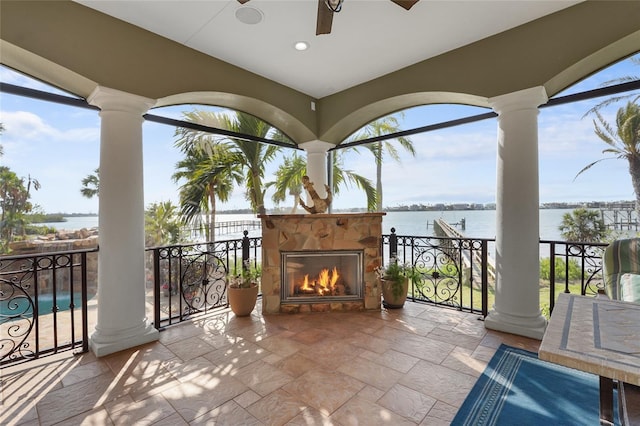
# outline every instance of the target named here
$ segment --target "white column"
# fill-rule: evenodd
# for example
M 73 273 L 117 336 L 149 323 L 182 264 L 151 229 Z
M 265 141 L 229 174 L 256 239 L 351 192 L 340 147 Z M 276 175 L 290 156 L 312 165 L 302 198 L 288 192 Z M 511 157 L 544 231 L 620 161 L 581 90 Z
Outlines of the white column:
M 497 192 L 496 207 L 496 275 L 495 304 L 484 323 L 487 328 L 539 339 L 543 336 L 547 321 L 541 314 L 539 303 L 539 195 L 538 168 L 538 106 L 548 101 L 544 87 L 532 88 L 496 97 L 489 100 L 491 106 L 498 114 Z
M 147 321 L 145 305 L 144 216 L 142 135 L 143 114 L 154 104 L 153 100 L 99 86 L 88 99 L 89 103 L 100 107 L 101 124 L 99 202 L 98 306 L 97 324 L 90 338 L 90 347 L 96 356 L 102 356 L 159 339 L 158 331 Z
M 327 195 L 324 185 L 328 184 L 327 179 L 327 151 L 335 145 L 322 141 L 316 140 L 313 141 L 302 143 L 299 146 L 307 152 L 307 175 L 313 183 L 316 191 L 321 198 L 325 198 Z M 307 193 L 307 202 L 312 204 L 312 200 L 309 199 L 309 195 Z

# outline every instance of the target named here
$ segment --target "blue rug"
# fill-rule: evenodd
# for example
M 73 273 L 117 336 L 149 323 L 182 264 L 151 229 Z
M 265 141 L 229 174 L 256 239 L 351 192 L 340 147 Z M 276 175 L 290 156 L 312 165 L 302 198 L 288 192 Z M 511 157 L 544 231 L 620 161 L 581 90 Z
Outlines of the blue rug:
M 520 426 L 533 425 L 599 425 L 599 380 L 598 376 L 539 360 L 537 354 L 505 345 L 501 345 L 463 403 L 451 424 L 456 425 L 516 425 Z

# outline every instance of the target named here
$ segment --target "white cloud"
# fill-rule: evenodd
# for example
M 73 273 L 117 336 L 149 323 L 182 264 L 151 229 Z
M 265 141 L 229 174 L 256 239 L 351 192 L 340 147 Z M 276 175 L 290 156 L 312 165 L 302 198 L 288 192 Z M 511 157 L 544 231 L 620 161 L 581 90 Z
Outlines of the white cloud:
M 83 142 L 96 140 L 99 136 L 100 131 L 98 127 L 73 128 L 65 130 L 54 127 L 45 122 L 41 117 L 31 112 L 23 111 L 2 111 L 0 114 L 0 119 L 5 129 L 3 133 L 3 140 L 7 143 L 15 143 L 21 141 L 35 140 L 44 142 L 47 141 L 61 141 L 70 142 L 79 141 Z

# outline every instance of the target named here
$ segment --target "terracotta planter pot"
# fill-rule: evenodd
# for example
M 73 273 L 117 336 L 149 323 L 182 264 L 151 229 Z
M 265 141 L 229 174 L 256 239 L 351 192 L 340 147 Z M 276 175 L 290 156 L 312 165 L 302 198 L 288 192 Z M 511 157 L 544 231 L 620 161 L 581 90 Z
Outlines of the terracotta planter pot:
M 398 294 L 394 294 L 394 288 L 397 284 L 393 281 L 389 280 L 381 279 L 381 284 L 383 300 L 383 306 L 388 309 L 397 309 L 402 308 L 406 300 L 408 291 L 408 278 L 405 278 L 402 284 L 402 291 Z
M 256 304 L 258 292 L 258 285 L 253 285 L 252 287 L 246 288 L 240 288 L 228 287 L 228 295 L 230 307 L 236 316 L 247 316 L 251 314 Z

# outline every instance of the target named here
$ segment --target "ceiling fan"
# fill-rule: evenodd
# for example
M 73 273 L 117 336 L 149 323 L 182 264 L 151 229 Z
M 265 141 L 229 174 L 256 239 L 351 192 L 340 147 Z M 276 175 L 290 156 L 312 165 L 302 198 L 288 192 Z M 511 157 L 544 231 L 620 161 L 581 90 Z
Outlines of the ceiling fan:
M 318 0 L 318 7 L 316 29 L 316 35 L 327 34 L 331 33 L 332 22 L 334 13 L 338 13 L 342 9 L 343 1 L 345 0 Z M 408 10 L 420 0 L 390 0 L 394 3 L 402 7 L 406 10 Z M 237 0 L 239 3 L 244 4 L 250 0 Z

